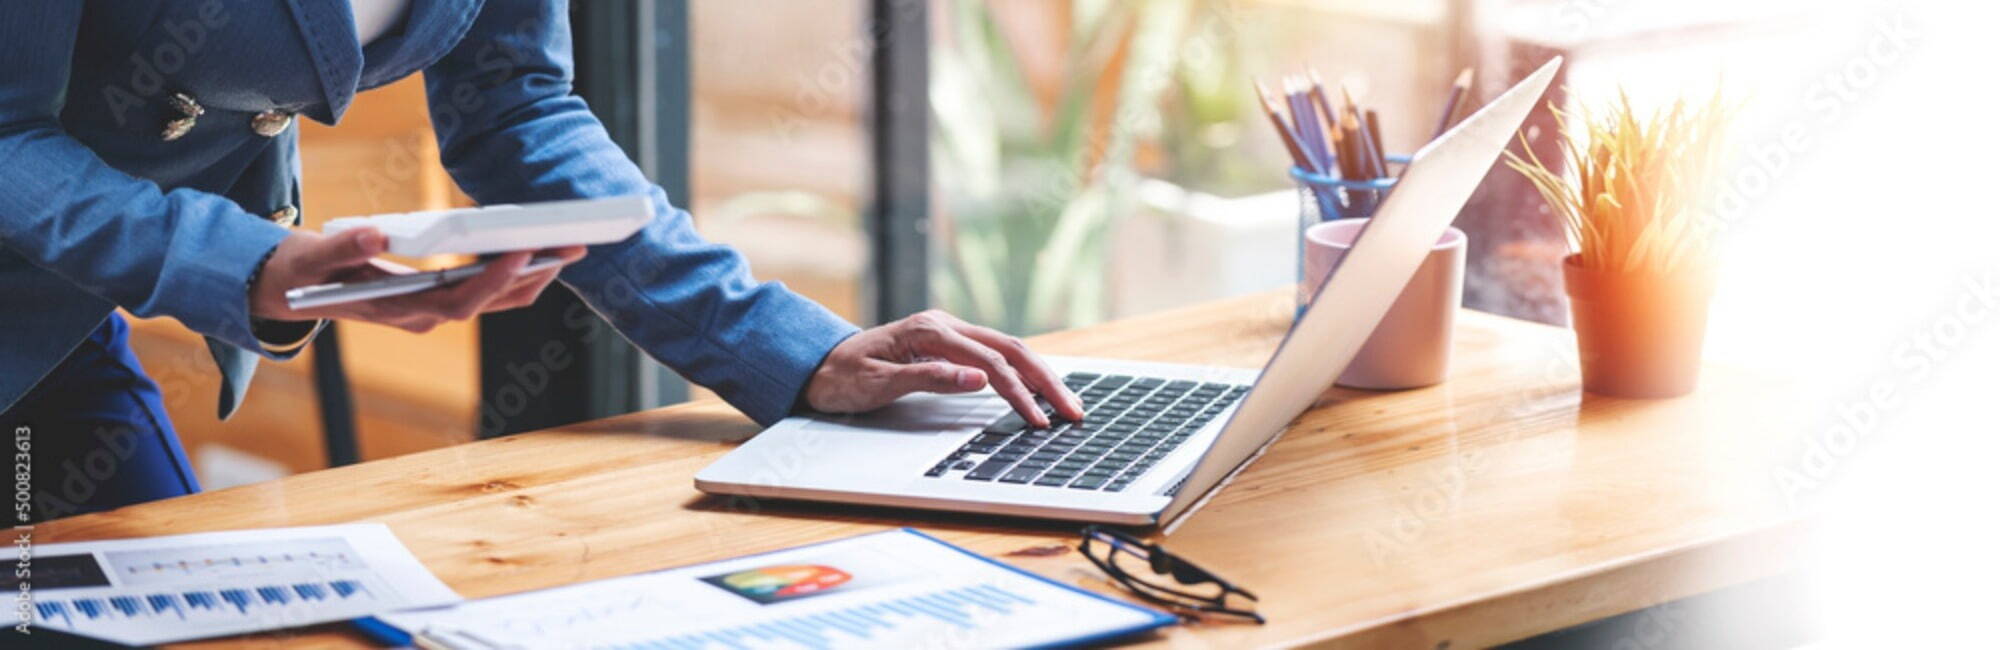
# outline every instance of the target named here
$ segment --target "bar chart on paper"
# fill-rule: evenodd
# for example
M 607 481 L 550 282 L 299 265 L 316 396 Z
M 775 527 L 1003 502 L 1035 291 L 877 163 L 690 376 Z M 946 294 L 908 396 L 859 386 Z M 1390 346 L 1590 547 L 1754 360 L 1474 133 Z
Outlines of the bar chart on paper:
M 313 610 L 320 603 L 347 603 L 363 614 L 378 608 L 380 602 L 363 583 L 353 580 L 335 580 L 323 582 L 303 582 L 210 590 L 160 591 L 127 595 L 89 596 L 35 601 L 36 620 L 42 625 L 67 629 L 80 629 L 93 622 L 102 621 L 106 623 L 160 621 L 180 624 L 225 623 L 242 620 L 271 619 L 282 620 L 288 610 Z
M 28 579 L 32 594 L 32 624 L 130 644 L 150 644 L 356 618 L 391 609 L 449 603 L 459 599 L 418 564 L 385 527 L 378 524 L 234 532 L 37 546 Z
M 491 650 L 550 646 L 612 648 L 787 648 L 1032 646 L 1123 634 L 1171 623 L 1171 617 L 1061 585 L 982 559 L 911 530 L 886 532 L 744 558 L 470 602 L 445 608 L 383 615 L 383 621 L 410 632 L 428 646 L 458 650 Z

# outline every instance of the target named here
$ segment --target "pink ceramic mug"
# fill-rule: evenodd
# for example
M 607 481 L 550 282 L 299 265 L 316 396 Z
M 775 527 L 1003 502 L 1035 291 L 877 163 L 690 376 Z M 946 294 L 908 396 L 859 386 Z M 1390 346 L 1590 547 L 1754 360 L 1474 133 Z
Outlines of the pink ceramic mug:
M 1442 236 L 1336 383 L 1347 387 L 1382 390 L 1416 388 L 1443 382 L 1448 368 L 1454 318 L 1462 300 L 1467 236 L 1457 228 L 1451 228 Z M 1314 295 L 1369 219 L 1340 219 L 1313 225 L 1305 231 L 1304 271 Z

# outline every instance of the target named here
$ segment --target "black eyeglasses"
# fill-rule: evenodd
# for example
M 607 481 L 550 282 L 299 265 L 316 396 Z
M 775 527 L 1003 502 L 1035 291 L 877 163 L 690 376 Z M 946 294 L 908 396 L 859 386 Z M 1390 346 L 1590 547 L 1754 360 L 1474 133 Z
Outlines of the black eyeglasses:
M 1185 560 L 1171 554 L 1160 547 L 1119 531 L 1092 525 L 1083 529 L 1080 549 L 1085 557 L 1135 595 L 1149 602 L 1188 612 L 1212 613 L 1244 618 L 1262 624 L 1266 619 L 1251 609 L 1230 607 L 1229 598 L 1233 593 L 1253 602 L 1257 600 L 1254 595 Z M 1149 579 L 1135 576 L 1133 571 L 1144 571 L 1156 576 L 1170 576 L 1179 586 L 1165 584 L 1157 578 Z M 1192 591 L 1180 587 L 1196 587 Z

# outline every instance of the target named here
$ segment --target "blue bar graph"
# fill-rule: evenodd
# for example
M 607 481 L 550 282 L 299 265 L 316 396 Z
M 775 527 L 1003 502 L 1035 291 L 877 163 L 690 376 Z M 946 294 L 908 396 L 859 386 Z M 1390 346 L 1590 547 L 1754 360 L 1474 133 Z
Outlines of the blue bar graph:
M 331 588 L 335 591 L 338 596 L 342 598 L 347 598 L 358 592 L 366 593 L 359 583 L 351 580 L 337 580 L 330 583 Z
M 235 606 L 241 613 L 247 613 L 249 602 L 248 594 L 239 589 L 227 589 L 220 592 L 223 600 Z
M 139 594 L 37 601 L 34 608 L 37 618 L 45 623 L 75 628 L 78 623 L 106 619 L 142 619 L 172 617 L 182 620 L 232 614 L 248 616 L 272 608 L 282 608 L 295 604 L 371 597 L 366 587 L 355 580 L 336 580 L 331 582 L 257 586 L 252 588 Z
M 616 647 L 635 650 L 663 648 L 683 649 L 718 648 L 740 649 L 782 640 L 811 648 L 832 648 L 840 644 L 870 641 L 882 633 L 892 633 L 914 626 L 948 625 L 958 629 L 976 629 L 979 617 L 1010 614 L 1017 607 L 1034 604 L 1035 600 L 990 584 L 981 585 L 907 596 L 884 601 L 722 629 L 636 642 Z
M 74 622 L 71 618 L 67 607 L 60 601 L 40 602 L 36 603 L 37 614 L 40 619 L 46 621 L 62 620 L 66 626 L 74 626 Z
M 207 610 L 212 610 L 216 608 L 215 594 L 204 592 L 187 592 L 182 594 L 184 602 L 188 603 L 189 607 Z

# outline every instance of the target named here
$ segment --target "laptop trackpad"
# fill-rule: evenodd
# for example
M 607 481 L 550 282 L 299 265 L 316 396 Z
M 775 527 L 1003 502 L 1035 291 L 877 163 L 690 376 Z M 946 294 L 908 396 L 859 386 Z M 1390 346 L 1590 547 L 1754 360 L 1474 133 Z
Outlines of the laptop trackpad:
M 1010 410 L 1007 404 L 990 391 L 970 394 L 946 395 L 923 393 L 906 396 L 883 408 L 866 413 L 846 415 L 814 415 L 804 429 L 820 433 L 839 434 L 874 433 L 933 434 L 981 428 Z

